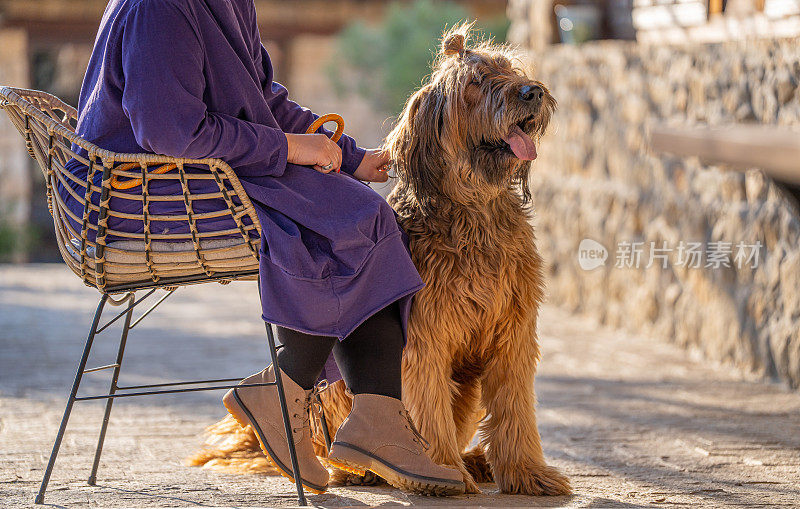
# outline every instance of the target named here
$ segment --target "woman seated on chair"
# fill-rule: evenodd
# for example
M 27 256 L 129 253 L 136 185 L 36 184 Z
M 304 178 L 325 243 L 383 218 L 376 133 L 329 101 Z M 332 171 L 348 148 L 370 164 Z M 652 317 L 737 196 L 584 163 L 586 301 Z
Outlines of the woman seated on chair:
M 317 493 L 327 489 L 329 474 L 313 453 L 306 409 L 328 358 L 332 354 L 347 385 L 355 396 L 352 412 L 337 433 L 329 459 L 334 463 L 362 470 L 379 460 L 397 474 L 391 483 L 416 492 L 463 493 L 461 475 L 456 469 L 435 465 L 425 453 L 401 402 L 401 357 L 412 295 L 423 286 L 391 208 L 379 195 L 359 181 L 385 182 L 388 157 L 381 151 L 360 149 L 354 140 L 344 135 L 336 144 L 323 133 L 303 134 L 318 116 L 288 99 L 287 89 L 274 81 L 270 57 L 260 40 L 253 0 L 111 0 L 105 11 L 80 96 L 77 134 L 102 148 L 116 152 L 149 153 L 194 159 L 221 158 L 233 168 L 255 207 L 262 227 L 259 271 L 263 320 L 278 325 L 278 338 L 284 346 L 278 357 L 279 372 L 284 384 L 303 485 Z M 293 474 L 275 386 L 236 388 L 224 396 L 225 407 L 243 424 L 252 424 L 266 453 L 287 476 Z M 274 381 L 276 372 L 271 365 L 242 383 Z M 72 160 L 69 171 L 85 180 L 88 168 Z M 63 198 L 76 207 L 77 201 L 62 189 Z M 124 192 L 141 193 L 141 186 Z M 128 227 L 141 230 L 141 222 Z

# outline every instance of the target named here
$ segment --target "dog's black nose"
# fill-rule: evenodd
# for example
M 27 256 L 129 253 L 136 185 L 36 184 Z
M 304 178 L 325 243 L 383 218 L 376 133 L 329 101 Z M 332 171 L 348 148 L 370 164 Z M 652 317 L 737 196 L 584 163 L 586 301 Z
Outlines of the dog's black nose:
M 519 94 L 520 99 L 524 101 L 535 101 L 539 102 L 543 99 L 544 92 L 541 86 L 535 85 L 532 86 L 526 85 L 521 87 Z

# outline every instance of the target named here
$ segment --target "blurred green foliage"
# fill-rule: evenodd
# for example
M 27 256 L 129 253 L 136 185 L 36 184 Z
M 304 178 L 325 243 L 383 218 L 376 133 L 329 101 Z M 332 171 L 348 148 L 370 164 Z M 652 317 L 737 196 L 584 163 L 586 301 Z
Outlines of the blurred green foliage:
M 361 21 L 355 21 L 341 32 L 336 42 L 336 49 L 328 67 L 329 76 L 339 95 L 356 94 L 366 98 L 379 110 L 393 114 L 398 114 L 411 92 L 420 86 L 422 80 L 430 71 L 430 65 L 436 54 L 443 30 L 469 19 L 468 11 L 458 3 L 451 1 L 416 0 L 412 2 L 395 1 L 388 7 L 385 18 L 379 26 L 369 26 Z M 500 16 L 496 19 L 485 20 L 475 25 L 479 32 L 475 37 L 482 38 L 490 37 L 500 42 L 505 41 L 509 23 L 505 16 Z
M 59 255 L 55 246 L 52 231 L 44 225 L 30 223 L 23 227 L 10 224 L 0 218 L 0 263 L 27 261 L 53 261 L 58 259 Z
M 5 262 L 14 261 L 16 257 L 23 253 L 27 252 L 32 240 L 29 236 L 26 231 L 0 220 L 0 262 Z
M 0 262 L 7 261 L 9 260 L 16 246 L 16 233 L 13 229 L 2 223 L 0 223 Z

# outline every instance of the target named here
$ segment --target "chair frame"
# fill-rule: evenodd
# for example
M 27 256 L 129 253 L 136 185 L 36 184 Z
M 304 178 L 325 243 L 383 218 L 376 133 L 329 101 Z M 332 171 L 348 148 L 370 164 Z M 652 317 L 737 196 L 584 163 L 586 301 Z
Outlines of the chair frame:
M 77 111 L 53 95 L 38 91 L 0 86 L 0 105 L 25 140 L 28 151 L 43 172 L 47 189 L 48 207 L 53 218 L 60 252 L 65 262 L 86 285 L 96 288 L 101 294 L 89 331 L 45 472 L 34 503 L 42 504 L 74 403 L 78 401 L 107 400 L 88 484 L 96 485 L 97 474 L 114 400 L 118 398 L 228 389 L 238 387 L 277 386 L 286 437 L 293 436 L 281 377 L 270 383 L 237 385 L 238 379 L 216 379 L 127 386 L 118 385 L 129 332 L 182 286 L 211 282 L 227 283 L 231 281 L 258 279 L 259 240 L 250 235 L 251 229 L 262 230 L 252 204 L 231 167 L 219 159 L 192 160 L 145 154 L 120 154 L 104 150 L 75 135 Z M 151 234 L 152 217 L 148 217 L 149 183 L 157 179 L 180 180 L 183 195 L 175 198 L 183 201 L 187 214 L 168 217 L 188 224 L 189 233 L 174 235 Z M 65 165 L 73 156 L 89 168 L 83 201 L 84 209 L 81 232 L 75 232 L 67 217 L 77 220 L 67 209 L 58 193 L 57 184 L 65 185 L 69 177 Z M 111 275 L 108 269 L 127 264 L 106 260 L 109 236 L 144 240 L 145 266 L 133 277 Z M 170 274 L 169 263 L 158 262 L 152 247 L 152 240 L 191 240 L 195 257 L 192 268 L 183 270 L 177 275 Z M 127 234 L 109 227 L 109 217 L 121 217 L 109 205 L 112 196 L 142 201 L 143 234 Z M 87 369 L 87 362 L 96 336 L 124 317 L 115 363 Z M 219 187 L 219 193 L 205 194 L 201 198 L 222 198 L 227 208 L 204 214 L 193 212 L 193 200 L 199 199 L 190 192 L 188 182 L 193 179 L 213 179 Z M 78 396 L 83 374 L 113 369 L 107 394 Z M 201 239 L 222 235 L 229 236 L 240 233 L 247 255 L 224 258 L 230 248 L 207 249 Z M 215 232 L 200 232 L 197 226 L 198 216 L 232 218 L 238 228 Z M 299 504 L 307 505 L 301 479 L 294 440 L 287 440 Z M 118 177 L 143 179 L 140 194 L 122 193 L 111 188 L 111 180 Z M 278 368 L 277 348 L 271 324 L 265 323 L 270 361 Z M 133 310 L 160 290 L 164 293 L 134 321 Z M 101 317 L 109 305 L 125 308 L 101 326 Z M 152 167 L 175 164 L 177 170 L 161 175 L 152 174 Z M 118 163 L 137 163 L 142 171 L 134 172 L 117 169 Z M 72 239 L 80 239 L 79 259 L 70 252 Z M 90 177 L 102 170 L 102 186 L 95 186 Z M 186 173 L 185 166 L 208 168 L 208 172 Z M 208 254 L 216 251 L 216 260 L 223 259 L 227 264 L 214 266 Z M 71 149 L 72 145 L 82 148 L 89 154 L 87 159 Z M 90 212 L 97 212 L 97 226 L 90 221 Z M 322 429 L 327 431 L 324 413 L 320 414 Z M 92 193 L 99 193 L 98 205 L 92 202 Z M 330 437 L 325 433 L 326 445 L 330 448 Z M 137 291 L 145 291 L 143 296 L 136 298 Z M 91 239 L 90 230 L 95 230 L 95 239 Z

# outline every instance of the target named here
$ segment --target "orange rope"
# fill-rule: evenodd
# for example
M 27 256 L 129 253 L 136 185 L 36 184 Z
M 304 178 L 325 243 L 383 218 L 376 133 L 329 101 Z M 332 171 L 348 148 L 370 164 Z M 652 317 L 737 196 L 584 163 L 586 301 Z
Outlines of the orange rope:
M 320 117 L 310 125 L 305 134 L 311 134 L 315 132 L 326 123 L 331 121 L 337 123 L 337 129 L 331 137 L 332 142 L 338 142 L 344 131 L 345 124 L 343 118 L 337 114 L 327 114 Z
M 337 129 L 331 137 L 332 141 L 337 142 L 341 137 L 344 131 L 345 124 L 343 118 L 337 114 L 328 114 L 320 117 L 312 123 L 306 131 L 306 135 L 314 133 L 327 122 L 335 122 L 337 125 Z M 122 181 L 116 175 L 111 178 L 111 185 L 114 189 L 121 190 L 127 190 L 133 188 L 142 184 L 142 178 L 134 178 Z M 163 174 L 175 169 L 177 165 L 173 163 L 168 163 L 152 171 L 153 174 Z M 126 163 L 115 168 L 114 170 L 129 171 L 141 166 L 139 163 Z
M 327 122 L 334 122 L 337 124 L 337 128 L 331 137 L 331 140 L 335 143 L 340 139 L 344 131 L 344 120 L 339 114 L 327 114 L 320 117 L 310 125 L 305 134 L 310 134 L 314 133 Z M 337 169 L 337 173 L 341 173 L 341 169 Z
M 111 185 L 114 189 L 121 190 L 127 190 L 139 186 L 142 182 L 142 178 L 134 178 L 130 180 L 121 181 L 118 176 L 114 175 L 111 180 Z M 178 167 L 176 164 L 166 164 L 152 171 L 153 174 L 164 174 Z M 141 166 L 139 163 L 127 163 L 114 168 L 117 170 L 124 171 L 128 171 Z

